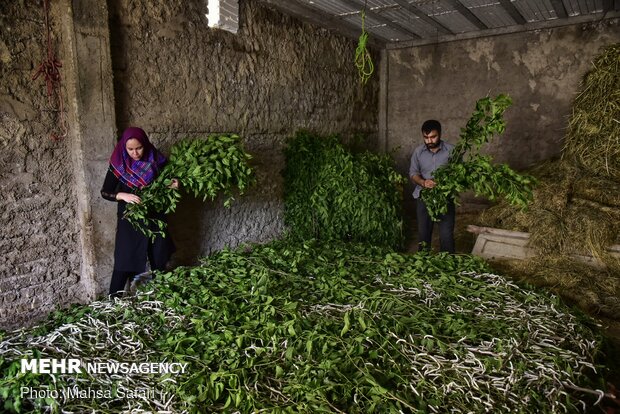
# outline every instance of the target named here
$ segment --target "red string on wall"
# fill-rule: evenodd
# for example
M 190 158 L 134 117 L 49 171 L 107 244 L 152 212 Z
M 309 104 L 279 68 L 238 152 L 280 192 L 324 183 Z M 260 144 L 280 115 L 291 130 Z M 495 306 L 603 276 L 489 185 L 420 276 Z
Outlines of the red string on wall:
M 51 37 L 51 32 L 49 20 L 49 0 L 43 0 L 43 4 L 45 17 L 45 24 L 47 48 L 47 58 L 39 66 L 32 78 L 33 82 L 42 74 L 46 83 L 48 101 L 51 106 L 57 109 L 58 114 L 57 121 L 57 125 L 58 131 L 50 133 L 51 140 L 58 141 L 67 136 L 68 131 L 64 111 L 64 103 L 62 95 L 62 90 L 60 69 L 62 65 L 55 55 Z

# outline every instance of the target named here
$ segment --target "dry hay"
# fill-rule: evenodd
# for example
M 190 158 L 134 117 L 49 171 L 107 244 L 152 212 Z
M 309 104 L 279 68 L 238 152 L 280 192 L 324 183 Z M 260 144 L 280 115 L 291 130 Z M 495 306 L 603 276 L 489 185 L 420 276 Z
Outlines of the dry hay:
M 599 175 L 606 175 L 620 182 L 620 43 L 608 47 L 594 60 L 592 70 L 586 74 L 581 83 L 581 91 L 574 101 L 572 115 L 568 125 L 563 152 L 564 157 L 574 159 L 589 172 Z
M 588 175 L 569 164 L 564 159 L 543 163 L 530 172 L 540 181 L 534 192 L 534 200 L 525 212 L 505 203 L 501 203 L 483 212 L 480 218 L 480 223 L 486 226 L 496 227 L 509 230 L 531 232 L 529 245 L 542 254 L 574 254 L 591 255 L 602 260 L 607 260 L 607 247 L 618 242 L 617 237 L 620 230 L 620 185 L 606 178 Z
M 620 207 L 620 182 L 594 176 L 582 176 L 576 180 L 573 186 L 573 193 L 576 201 L 613 214 L 618 214 Z
M 534 198 L 527 210 L 521 210 L 503 202 L 486 210 L 479 218 L 479 224 L 516 231 L 530 232 L 529 246 L 542 254 L 549 255 L 559 254 L 566 255 L 590 255 L 603 261 L 609 266 L 616 267 L 615 261 L 607 252 L 608 247 L 619 242 L 618 235 L 620 231 L 620 184 L 605 178 L 589 176 L 584 172 L 573 167 L 564 160 L 558 160 L 545 163 L 529 172 L 540 181 L 534 192 Z
M 583 79 L 581 92 L 575 99 L 561 160 L 548 161 L 534 168 L 529 172 L 539 180 L 538 188 L 534 192 L 534 200 L 525 212 L 503 202 L 485 211 L 479 218 L 480 225 L 530 233 L 529 245 L 538 255 L 528 260 L 505 262 L 503 266 L 506 272 L 535 285 L 548 287 L 564 297 L 571 299 L 583 309 L 615 319 L 620 319 L 620 259 L 612 257 L 606 248 L 619 243 L 620 225 L 620 43 L 606 49 L 594 62 L 594 67 Z M 574 255 L 591 256 L 603 263 L 603 267 L 590 266 L 576 259 Z
M 493 227 L 499 227 L 511 230 L 528 232 L 533 228 L 537 228 L 544 223 L 552 223 L 557 222 L 560 212 L 565 209 L 573 191 L 572 186 L 579 172 L 565 161 L 546 161 L 527 172 L 537 178 L 538 184 L 534 191 L 534 199 L 526 211 L 502 202 L 483 213 L 480 220 Z

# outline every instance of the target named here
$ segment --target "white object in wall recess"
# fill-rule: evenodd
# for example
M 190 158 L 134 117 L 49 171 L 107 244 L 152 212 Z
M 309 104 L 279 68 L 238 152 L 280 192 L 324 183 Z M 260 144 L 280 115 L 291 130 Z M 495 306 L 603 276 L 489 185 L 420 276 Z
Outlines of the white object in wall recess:
M 239 9 L 238 0 L 208 0 L 208 13 L 206 16 L 208 20 L 208 27 L 222 29 L 236 34 L 239 26 Z

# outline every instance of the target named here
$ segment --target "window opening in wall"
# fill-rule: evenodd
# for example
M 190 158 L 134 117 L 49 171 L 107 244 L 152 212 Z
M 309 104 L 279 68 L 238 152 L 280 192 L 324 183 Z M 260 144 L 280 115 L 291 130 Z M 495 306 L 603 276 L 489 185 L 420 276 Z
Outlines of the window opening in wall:
M 222 29 L 236 34 L 239 26 L 239 9 L 238 0 L 208 0 L 208 12 L 206 15 L 209 27 L 214 28 Z

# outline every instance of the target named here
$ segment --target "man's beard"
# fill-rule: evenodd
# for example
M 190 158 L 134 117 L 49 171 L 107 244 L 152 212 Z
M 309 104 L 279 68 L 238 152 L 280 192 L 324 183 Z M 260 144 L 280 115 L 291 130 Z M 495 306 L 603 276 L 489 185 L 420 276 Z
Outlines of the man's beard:
M 433 149 L 434 149 L 440 146 L 441 140 L 439 140 L 435 143 L 429 143 L 425 144 L 428 150 Z

